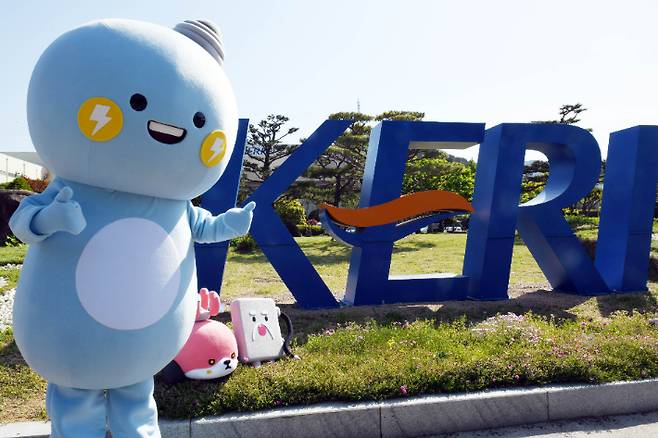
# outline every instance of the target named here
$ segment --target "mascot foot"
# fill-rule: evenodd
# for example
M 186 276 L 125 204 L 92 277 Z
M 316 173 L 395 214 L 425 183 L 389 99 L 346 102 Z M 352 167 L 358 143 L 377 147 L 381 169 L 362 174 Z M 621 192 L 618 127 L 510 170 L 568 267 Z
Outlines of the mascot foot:
M 157 408 L 153 395 L 154 383 L 152 377 L 142 382 L 119 388 L 112 388 L 107 390 L 108 421 L 113 437 L 130 438 L 157 438 L 161 437 L 158 425 Z
M 160 438 L 160 432 L 158 427 L 157 410 L 153 395 L 153 378 L 130 386 L 105 390 L 93 390 L 69 388 L 50 383 L 48 386 L 46 402 L 48 414 L 51 419 L 52 428 L 51 437 L 56 438 L 82 437 L 87 438 L 104 438 L 106 433 L 106 413 L 110 429 L 114 437 L 127 438 Z
M 105 438 L 105 396 L 103 390 L 90 390 L 69 388 L 49 383 L 47 389 L 46 406 L 48 414 L 51 420 L 51 438 L 85 437 L 94 438 Z

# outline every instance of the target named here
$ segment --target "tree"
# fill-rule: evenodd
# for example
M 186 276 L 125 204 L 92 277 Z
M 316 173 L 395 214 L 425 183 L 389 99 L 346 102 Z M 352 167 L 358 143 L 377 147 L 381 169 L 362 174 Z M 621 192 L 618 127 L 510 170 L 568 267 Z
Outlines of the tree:
M 241 183 L 241 197 L 245 196 L 246 192 L 250 191 L 248 186 L 260 183 L 267 179 L 279 162 L 289 156 L 297 146 L 282 142 L 286 137 L 297 132 L 299 128 L 293 127 L 288 128 L 284 126 L 289 120 L 287 116 L 270 114 L 256 125 L 250 124 L 245 154 L 244 168 Z
M 19 175 L 11 181 L 4 183 L 0 184 L 0 188 L 4 189 L 13 190 L 22 190 L 33 191 L 31 186 L 25 177 Z
M 423 119 L 425 115 L 423 112 L 419 112 L 399 110 L 393 110 L 391 111 L 386 111 L 375 117 L 375 121 L 393 120 L 398 121 L 419 121 Z
M 438 189 L 442 183 L 442 177 L 446 174 L 454 170 L 453 164 L 448 162 L 445 158 L 440 157 L 438 158 L 420 158 L 409 160 L 406 167 L 402 187 L 402 194 L 407 194 L 411 193 Z
M 602 190 L 596 186 L 588 195 L 579 201 L 575 204 L 574 208 L 580 210 L 581 213 L 589 213 L 600 209 L 602 198 Z
M 372 116 L 356 112 L 342 112 L 331 114 L 328 118 L 332 120 L 344 120 L 348 119 L 353 121 L 343 134 L 323 153 L 306 172 L 305 176 L 315 181 L 305 185 L 309 192 L 310 198 L 331 203 L 337 206 L 342 205 L 346 199 L 354 203 L 356 194 L 360 188 L 367 149 L 368 140 L 371 129 L 369 122 L 373 120 Z
M 523 180 L 521 186 L 521 192 L 520 203 L 524 203 L 536 197 L 544 189 L 545 185 L 545 181 L 541 181 Z
M 523 203 L 529 201 L 540 193 L 544 188 L 548 178 L 549 172 L 549 165 L 547 161 L 537 160 L 524 167 L 520 201 Z M 556 120 L 534 121 L 531 123 L 564 124 L 572 125 L 580 122 L 579 115 L 583 112 L 588 110 L 580 103 L 574 104 L 566 104 L 561 106 L 559 110 L 560 118 Z M 591 129 L 586 130 L 591 131 Z
M 453 171 L 449 172 L 442 176 L 439 189 L 451 192 L 457 193 L 469 201 L 472 200 L 474 190 L 475 172 L 475 167 L 470 165 L 463 165 L 459 164 Z
M 524 171 L 522 177 L 520 202 L 524 203 L 536 197 L 544 188 L 548 178 L 549 166 L 548 161 L 536 160 L 531 163 L 531 164 L 524 166 Z
M 585 109 L 581 103 L 574 104 L 566 104 L 561 106 L 559 111 L 560 119 L 556 120 L 538 121 L 534 121 L 531 123 L 567 124 L 570 125 L 580 122 L 579 116 L 582 112 L 587 111 L 587 107 Z M 591 128 L 586 130 L 591 131 Z
M 580 120 L 578 117 L 581 112 L 588 110 L 579 103 L 574 104 L 576 105 L 562 105 L 560 109 L 560 119 L 554 123 L 565 124 L 569 124 L 569 125 L 578 123 Z
M 397 121 L 419 121 L 423 119 L 425 115 L 423 112 L 393 110 L 387 111 L 375 117 L 376 121 L 392 120 Z M 420 151 L 415 149 L 408 149 L 408 160 L 417 157 L 420 153 Z
M 357 112 L 342 112 L 331 114 L 328 119 L 337 120 L 353 120 L 353 122 L 347 129 L 316 161 L 304 175 L 311 180 L 298 185 L 303 188 L 305 196 L 313 200 L 329 202 L 336 206 L 355 205 L 360 191 L 363 177 L 363 172 L 371 129 L 373 121 L 394 120 L 405 120 L 409 121 L 420 120 L 424 117 L 424 113 L 407 111 L 387 111 L 375 117 Z
M 403 194 L 431 190 L 443 190 L 457 193 L 470 201 L 473 195 L 475 174 L 475 163 L 471 162 L 466 165 L 458 162 L 451 162 L 442 157 L 440 158 L 417 158 L 408 161 L 403 180 Z

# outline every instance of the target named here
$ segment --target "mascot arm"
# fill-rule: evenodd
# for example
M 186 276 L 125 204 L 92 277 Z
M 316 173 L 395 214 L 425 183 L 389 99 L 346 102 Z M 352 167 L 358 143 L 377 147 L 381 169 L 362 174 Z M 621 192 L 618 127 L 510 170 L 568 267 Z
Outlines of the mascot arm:
M 246 234 L 249 230 L 253 216 L 253 211 L 256 204 L 252 201 L 243 208 L 232 208 L 222 214 L 215 216 L 205 209 L 193 206 L 190 201 L 188 205 L 188 216 L 194 242 L 205 243 L 210 243 L 219 242 L 232 239 Z
M 28 244 L 37 243 L 49 237 L 56 232 L 63 231 L 78 235 L 87 225 L 79 204 L 73 200 L 73 190 L 56 179 L 48 186 L 44 192 L 24 198 L 10 219 L 9 225 L 13 233 L 22 241 Z

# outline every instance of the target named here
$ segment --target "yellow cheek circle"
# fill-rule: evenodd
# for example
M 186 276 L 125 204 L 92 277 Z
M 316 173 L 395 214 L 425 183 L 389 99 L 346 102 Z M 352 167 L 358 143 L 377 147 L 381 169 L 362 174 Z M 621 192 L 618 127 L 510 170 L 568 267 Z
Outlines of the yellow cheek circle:
M 215 130 L 208 134 L 203 141 L 200 150 L 200 158 L 204 165 L 208 167 L 213 167 L 221 163 L 227 149 L 227 143 L 226 134 L 221 130 Z
M 108 141 L 115 137 L 121 132 L 123 124 L 123 115 L 119 106 L 113 101 L 104 97 L 93 97 L 83 102 L 80 107 L 77 116 L 78 126 L 81 132 L 88 138 L 93 141 L 102 142 Z

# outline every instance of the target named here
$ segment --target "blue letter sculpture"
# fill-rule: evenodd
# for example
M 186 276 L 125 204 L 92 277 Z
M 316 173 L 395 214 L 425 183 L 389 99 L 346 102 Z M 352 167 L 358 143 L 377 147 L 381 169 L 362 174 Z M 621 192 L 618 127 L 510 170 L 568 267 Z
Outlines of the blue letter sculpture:
M 335 226 L 325 212 L 322 218 L 323 225 L 338 239 L 353 246 L 345 298 L 346 303 L 355 305 L 464 299 L 468 289 L 468 278 L 460 275 L 455 276 L 440 274 L 417 276 L 390 276 L 390 266 L 394 242 L 433 222 L 455 213 L 445 213 L 421 218 L 399 224 L 392 223 L 373 227 L 359 228 L 352 234 L 346 233 Z M 466 148 L 481 142 L 484 130 L 484 124 L 455 123 L 383 121 L 373 128 L 370 139 L 359 208 L 365 208 L 386 203 L 400 197 L 403 179 L 409 148 L 447 147 L 454 148 Z
M 353 248 L 344 303 L 356 305 L 472 298 L 483 300 L 506 300 L 515 235 L 517 229 L 552 286 L 559 290 L 584 295 L 604 294 L 612 292 L 646 290 L 647 268 L 658 172 L 658 127 L 646 126 L 632 128 L 612 134 L 601 216 L 601 227 L 595 263 L 587 254 L 563 217 L 562 210 L 588 194 L 597 182 L 601 163 L 598 145 L 590 133 L 574 126 L 551 124 L 503 124 L 483 132 L 483 124 L 385 121 L 373 128 L 369 145 L 360 204 L 356 211 L 377 208 L 401 199 L 400 194 L 408 148 L 438 147 L 449 148 L 467 147 L 481 142 L 476 178 L 473 206 L 462 275 L 390 276 L 393 243 L 421 227 L 456 213 L 446 212 L 397 223 L 382 222 L 374 226 L 359 226 L 350 233 L 327 209 L 321 212 L 323 225 L 332 236 Z M 351 122 L 347 121 L 327 121 L 277 169 L 249 199 L 259 201 L 259 213 L 255 218 L 253 235 L 301 307 L 334 307 L 336 300 L 271 207 L 272 203 Z M 544 190 L 533 199 L 519 206 L 525 149 L 542 151 L 549 158 L 550 174 Z M 215 209 L 219 211 L 230 206 L 233 198 L 225 198 Z M 214 259 L 219 267 L 225 258 L 225 247 Z M 211 263 L 205 263 L 207 273 L 213 272 Z M 214 268 L 213 279 L 220 279 Z M 436 211 L 429 206 L 424 212 Z
M 349 125 L 351 121 L 339 120 L 327 120 L 278 167 L 274 173 L 248 198 L 246 202 L 256 201 L 259 207 L 250 232 L 301 307 L 311 308 L 318 307 L 334 307 L 339 306 L 333 295 L 298 245 L 273 208 L 273 203 Z
M 471 216 L 464 266 L 464 274 L 471 277 L 469 292 L 471 298 L 487 300 L 506 299 L 516 227 L 553 288 L 585 295 L 608 293 L 608 288 L 564 218 L 561 209 L 574 203 L 591 191 L 597 181 L 601 163 L 598 145 L 590 133 L 578 127 L 556 124 L 503 124 L 487 130 L 484 141 L 480 147 L 473 205 L 475 212 Z M 550 174 L 544 191 L 528 202 L 519 206 L 521 179 L 526 148 L 534 149 L 544 153 L 549 160 Z
M 648 268 L 654 211 L 656 200 L 656 184 L 658 180 L 658 126 L 637 126 L 611 134 L 609 146 L 599 232 L 596 250 L 596 265 L 612 291 L 623 292 L 647 290 Z

